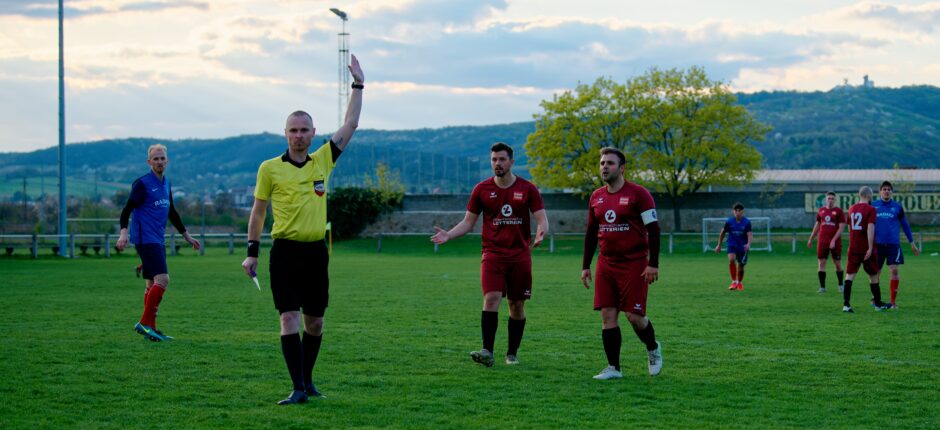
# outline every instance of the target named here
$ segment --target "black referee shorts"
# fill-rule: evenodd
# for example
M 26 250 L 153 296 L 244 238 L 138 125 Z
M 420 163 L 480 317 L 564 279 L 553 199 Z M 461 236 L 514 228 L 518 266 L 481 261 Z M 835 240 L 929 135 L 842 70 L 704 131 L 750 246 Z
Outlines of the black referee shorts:
M 328 269 L 329 255 L 324 241 L 308 242 L 300 242 L 283 239 L 275 239 L 271 251 L 269 267 L 271 280 L 271 285 L 275 307 L 281 313 L 302 310 L 304 314 L 316 317 L 322 317 L 328 304 L 329 296 L 329 284 Z

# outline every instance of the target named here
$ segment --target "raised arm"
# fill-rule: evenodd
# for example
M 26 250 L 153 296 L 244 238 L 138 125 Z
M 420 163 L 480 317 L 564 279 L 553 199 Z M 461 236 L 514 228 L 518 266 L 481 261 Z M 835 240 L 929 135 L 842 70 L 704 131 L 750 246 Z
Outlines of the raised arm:
M 437 232 L 429 239 L 434 243 L 439 245 L 445 243 L 450 240 L 462 236 L 472 230 L 480 214 L 477 214 L 466 210 L 464 219 L 448 231 L 444 230 L 437 226 L 433 226 Z
M 331 138 L 339 150 L 343 151 L 352 137 L 359 124 L 359 120 L 362 104 L 362 96 L 364 81 L 364 75 L 356 56 L 352 54 L 351 59 L 351 63 L 348 67 L 349 71 L 353 78 L 353 85 L 346 112 L 344 122 Z

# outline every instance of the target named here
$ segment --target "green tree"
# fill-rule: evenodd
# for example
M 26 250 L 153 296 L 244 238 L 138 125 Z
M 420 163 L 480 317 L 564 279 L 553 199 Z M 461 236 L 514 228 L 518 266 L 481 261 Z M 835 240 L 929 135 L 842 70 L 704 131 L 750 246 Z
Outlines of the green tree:
M 405 193 L 405 187 L 401 180 L 399 171 L 390 169 L 385 163 L 380 162 L 376 164 L 374 175 L 374 180 L 371 176 L 367 176 L 365 182 L 365 187 L 373 189 L 378 192 L 381 199 L 384 203 L 385 208 L 382 212 L 387 212 L 393 209 L 401 206 Z
M 763 140 L 771 128 L 759 122 L 743 107 L 736 103 L 736 98 L 723 82 L 709 79 L 703 68 L 693 67 L 686 70 L 675 69 L 665 70 L 655 68 L 621 85 L 607 78 L 600 78 L 592 85 L 581 84 L 573 91 L 567 91 L 541 103 L 542 112 L 535 115 L 536 131 L 528 136 L 526 147 L 533 178 L 543 186 L 572 189 L 584 192 L 602 185 L 598 172 L 599 149 L 606 146 L 620 148 L 627 156 L 627 179 L 644 185 L 652 191 L 666 194 L 672 204 L 675 229 L 681 230 L 680 210 L 684 197 L 708 186 L 732 186 L 748 183 L 760 166 L 761 156 L 750 142 Z

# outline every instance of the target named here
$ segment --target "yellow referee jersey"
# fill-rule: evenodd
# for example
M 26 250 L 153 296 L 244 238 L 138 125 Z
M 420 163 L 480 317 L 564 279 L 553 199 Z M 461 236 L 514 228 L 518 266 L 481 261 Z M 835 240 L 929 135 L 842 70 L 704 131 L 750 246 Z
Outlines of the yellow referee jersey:
M 287 154 L 264 161 L 258 171 L 254 198 L 270 201 L 272 205 L 274 221 L 271 236 L 276 239 L 285 239 L 304 242 L 311 242 L 321 240 L 325 238 L 328 179 L 335 165 L 332 155 L 331 144 L 327 142 L 309 156 L 301 168 L 293 164 Z

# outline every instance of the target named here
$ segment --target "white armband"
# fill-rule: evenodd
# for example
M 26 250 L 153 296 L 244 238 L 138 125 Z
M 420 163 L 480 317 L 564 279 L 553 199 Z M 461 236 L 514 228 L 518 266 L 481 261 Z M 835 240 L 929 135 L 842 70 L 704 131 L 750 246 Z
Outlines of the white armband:
M 657 217 L 655 208 L 654 208 L 641 213 L 641 217 L 645 226 L 653 222 L 657 222 Z

